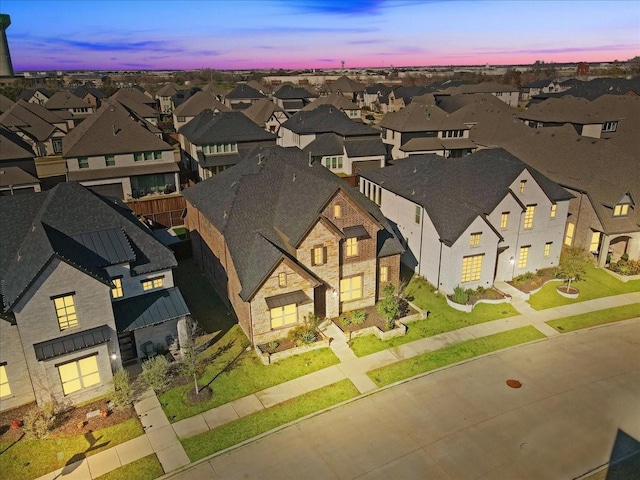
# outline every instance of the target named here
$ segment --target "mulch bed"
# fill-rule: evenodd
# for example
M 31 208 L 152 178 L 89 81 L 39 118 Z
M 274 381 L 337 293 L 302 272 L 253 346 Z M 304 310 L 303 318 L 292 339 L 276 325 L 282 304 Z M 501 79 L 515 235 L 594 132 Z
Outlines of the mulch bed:
M 212 389 L 206 386 L 200 388 L 199 392 L 196 395 L 195 387 L 187 389 L 186 396 L 187 403 L 192 405 L 196 405 L 210 400 L 213 394 Z
M 469 304 L 474 304 L 480 300 L 498 300 L 506 298 L 504 294 L 493 288 L 489 288 L 480 293 L 475 293 L 469 296 Z
M 108 399 L 102 399 L 80 407 L 72 407 L 57 415 L 54 425 L 47 438 L 53 438 L 70 437 L 118 424 L 136 416 L 134 408 L 130 407 L 120 411 L 114 409 L 110 411 L 107 417 L 97 416 L 87 419 L 86 414 L 96 410 L 107 409 Z M 0 412 L 0 441 L 6 441 L 13 442 L 18 440 L 23 433 L 22 428 L 14 429 L 9 428 L 13 420 L 22 420 L 27 412 L 36 406 L 34 402 L 8 411 Z M 77 425 L 81 422 L 86 422 L 81 430 Z
M 387 325 L 386 319 L 382 317 L 374 306 L 370 306 L 359 310 L 364 310 L 366 314 L 366 319 L 364 323 L 357 325 L 352 323 L 346 326 L 341 323 L 339 318 L 332 319 L 335 324 L 344 332 L 351 331 L 355 331 L 374 326 L 379 327 L 382 331 L 386 331 L 390 330 Z M 413 310 L 405 300 L 400 300 L 400 311 L 399 318 L 418 313 L 417 311 Z M 349 315 L 348 311 L 347 313 L 342 315 Z
M 553 279 L 557 278 L 555 274 L 556 270 L 555 268 L 551 268 L 547 269 L 543 269 L 534 274 L 533 278 L 525 280 L 519 281 L 512 281 L 506 282 L 523 292 L 528 293 L 539 288 L 546 282 Z
M 262 344 L 258 345 L 258 347 L 262 353 L 267 353 L 271 354 L 283 351 L 288 350 L 297 346 L 296 342 L 290 339 L 286 338 L 282 338 L 275 341 L 275 348 L 273 348 L 268 344 Z

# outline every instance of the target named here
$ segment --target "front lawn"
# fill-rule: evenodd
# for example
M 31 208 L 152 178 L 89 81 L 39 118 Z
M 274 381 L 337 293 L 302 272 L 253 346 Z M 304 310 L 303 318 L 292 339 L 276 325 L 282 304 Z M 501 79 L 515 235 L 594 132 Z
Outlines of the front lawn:
M 560 283 L 554 282 L 547 284 L 537 293 L 531 296 L 529 303 L 534 309 L 539 310 L 575 303 L 608 296 L 640 291 L 640 280 L 633 280 L 625 283 L 591 264 L 587 268 L 587 273 L 584 280 L 572 282 L 571 286 L 579 289 L 580 293 L 577 299 L 570 299 L 562 296 L 556 292 L 556 288 Z
M 165 474 L 164 471 L 155 453 L 137 460 L 98 477 L 94 480 L 153 480 Z
M 245 350 L 249 343 L 239 326 L 235 325 L 219 340 L 204 353 L 208 358 L 206 371 L 199 381 L 200 386 L 207 385 L 214 393 L 208 401 L 193 405 L 186 401 L 186 390 L 192 388 L 192 383 L 175 387 L 157 396 L 167 416 L 172 423 L 248 395 L 339 363 L 338 359 L 329 348 L 317 350 L 288 358 L 271 365 L 263 365 L 253 350 Z
M 189 458 L 192 462 L 278 427 L 313 413 L 337 404 L 359 395 L 359 390 L 348 380 L 346 379 L 305 394 L 267 409 L 236 420 L 210 431 L 181 441 Z
M 592 312 L 554 320 L 547 322 L 550 326 L 560 332 L 568 332 L 576 330 L 628 319 L 640 316 L 640 304 L 632 304 L 621 306 Z
M 124 422 L 88 433 L 76 435 L 72 437 L 47 438 L 39 440 L 28 440 L 23 438 L 15 443 L 7 442 L 0 442 L 0 476 L 5 479 L 18 480 L 26 480 L 36 478 L 65 466 L 67 462 L 72 463 L 88 456 L 98 453 L 139 436 L 145 433 L 137 417 Z M 92 447 L 90 442 L 94 442 Z
M 489 321 L 518 315 L 517 311 L 508 303 L 498 304 L 479 304 L 469 313 L 461 312 L 450 307 L 446 302 L 444 295 L 435 293 L 434 287 L 421 277 L 414 276 L 405 289 L 404 294 L 415 304 L 419 307 L 430 312 L 428 318 L 407 324 L 407 332 L 405 336 L 396 337 L 383 342 L 373 335 L 364 337 L 356 338 L 351 341 L 350 346 L 357 356 L 365 356 L 376 352 L 408 343 L 423 338 L 458 329 L 466 326 L 473 325 Z
M 387 385 L 426 372 L 508 347 L 541 339 L 546 337 L 533 326 L 527 326 L 476 339 L 470 340 L 434 351 L 426 353 L 368 372 L 368 376 L 379 386 Z

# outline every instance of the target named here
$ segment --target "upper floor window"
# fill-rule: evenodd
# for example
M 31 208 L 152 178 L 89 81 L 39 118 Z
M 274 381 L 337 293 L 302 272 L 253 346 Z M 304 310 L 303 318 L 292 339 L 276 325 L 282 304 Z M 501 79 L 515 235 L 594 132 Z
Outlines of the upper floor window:
M 2 364 L 0 367 L 0 398 L 11 395 L 11 390 L 9 385 L 8 378 L 6 372 L 6 364 Z
M 122 278 L 112 278 L 112 282 L 114 286 L 113 286 L 111 290 L 112 298 L 114 299 L 123 297 L 123 293 Z
M 59 325 L 60 331 L 70 328 L 78 326 L 78 320 L 73 296 L 76 293 L 70 293 L 64 295 L 52 298 L 54 302 L 54 305 Z
M 178 122 L 185 122 L 185 117 L 183 116 L 178 116 L 177 119 Z
M 351 237 L 353 238 L 347 238 L 346 241 L 346 256 L 349 257 L 358 255 L 358 241 L 356 237 Z
M 536 205 L 527 205 L 526 210 L 524 218 L 524 223 L 523 227 L 526 229 L 531 229 L 533 226 L 533 222 L 535 210 Z
M 480 232 L 476 232 L 478 233 L 472 233 L 470 236 L 470 246 L 479 246 L 480 244 L 481 237 L 482 233 Z
M 151 278 L 153 279 L 142 280 L 141 282 L 143 290 L 146 291 L 158 288 L 162 288 L 164 285 L 164 277 L 160 276 L 162 277 Z
M 570 246 L 572 245 L 573 241 L 575 226 L 575 224 L 569 222 L 567 224 L 564 242 L 565 245 Z
M 134 153 L 134 160 L 135 162 L 151 160 L 157 160 L 162 159 L 162 151 L 155 151 L 153 152 L 140 152 Z
M 311 250 L 312 264 L 313 266 L 326 264 L 326 248 L 323 246 L 316 246 Z
M 443 131 L 443 138 L 460 138 L 464 136 L 464 130 L 450 130 L 446 131 Z
M 115 166 L 115 156 L 113 155 L 105 155 L 105 165 L 108 166 Z
M 624 204 L 618 204 L 614 207 L 614 211 L 613 215 L 616 217 L 620 216 L 624 216 L 628 215 L 629 206 L 628 202 Z
M 334 217 L 337 218 L 341 218 L 342 214 L 342 209 L 340 204 L 335 204 L 334 207 Z
M 79 157 L 78 160 L 78 165 L 80 169 L 89 168 L 89 164 L 88 157 Z
M 502 229 L 506 229 L 508 225 L 509 212 L 503 212 L 501 215 L 500 228 Z
M 331 169 L 342 169 L 343 167 L 343 158 L 342 156 L 339 156 L 335 157 L 326 157 L 325 160 L 325 164 L 326 168 Z
M 53 138 L 52 141 L 53 150 L 55 154 L 61 154 L 62 152 L 62 139 L 60 138 Z
M 599 251 L 601 232 L 592 232 L 589 249 L 590 252 L 595 253 Z
M 388 280 L 388 266 L 382 266 L 380 267 L 379 282 L 382 283 L 389 281 Z
M 203 153 L 208 154 L 219 154 L 234 153 L 238 151 L 237 147 L 237 143 L 225 143 L 223 144 L 211 144 L 203 145 L 202 148 Z
M 524 193 L 526 186 L 527 180 L 521 180 L 520 182 L 519 191 L 520 193 Z
M 617 123 L 619 122 L 606 122 L 603 124 L 602 131 L 605 132 L 615 132 L 617 129 Z
M 278 275 L 278 283 L 279 287 L 283 288 L 287 286 L 287 274 L 284 272 L 280 272 Z
M 551 206 L 550 213 L 550 218 L 554 218 L 556 217 L 557 209 L 557 204 L 553 203 Z
M 415 208 L 415 216 L 414 220 L 416 224 L 420 224 L 421 212 L 421 210 L 420 206 L 417 205 Z

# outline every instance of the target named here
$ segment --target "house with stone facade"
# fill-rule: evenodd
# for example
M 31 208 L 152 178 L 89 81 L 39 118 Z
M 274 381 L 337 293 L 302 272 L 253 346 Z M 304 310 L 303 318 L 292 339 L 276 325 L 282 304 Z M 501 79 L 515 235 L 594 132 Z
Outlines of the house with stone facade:
M 319 164 L 309 161 L 306 154 L 295 148 L 265 147 L 255 149 L 239 164 L 185 191 L 187 206 L 185 224 L 191 233 L 193 257 L 223 299 L 227 300 L 243 330 L 253 344 L 260 344 L 285 337 L 290 329 L 301 323 L 311 314 L 322 319 L 336 317 L 343 312 L 374 305 L 386 284 L 398 282 L 402 248 L 394 231 L 375 204 Z
M 412 156 L 391 166 L 361 173 L 360 191 L 379 205 L 383 214 L 396 225 L 407 249 L 402 259 L 404 263 L 443 292 L 449 294 L 458 286 L 468 289 L 491 287 L 496 280 L 507 281 L 527 272 L 558 265 L 571 194 L 543 175 L 503 149 L 484 149 L 464 157 L 444 160 L 434 154 Z
M 256 101 L 249 107 L 243 110 L 242 113 L 259 126 L 267 131 L 277 135 L 280 127 L 283 123 L 287 121 L 290 115 L 272 101 L 265 98 Z
M 41 406 L 49 402 L 76 403 L 103 395 L 111 389 L 112 374 L 125 363 L 177 347 L 177 322 L 190 313 L 179 290 L 173 283 L 172 270 L 177 264 L 173 253 L 154 238 L 148 229 L 123 204 L 99 195 L 76 183 L 60 183 L 49 191 L 0 197 L 0 287 L 2 303 L 0 317 L 0 410 L 6 410 L 35 401 Z

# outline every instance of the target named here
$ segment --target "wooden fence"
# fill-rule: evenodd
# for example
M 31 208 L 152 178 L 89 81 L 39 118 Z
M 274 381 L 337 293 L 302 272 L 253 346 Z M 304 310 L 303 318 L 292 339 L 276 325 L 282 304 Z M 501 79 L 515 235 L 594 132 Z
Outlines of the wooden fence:
M 167 228 L 184 225 L 183 213 L 186 207 L 186 201 L 182 195 L 176 194 L 177 195 L 154 197 L 145 197 L 126 202 L 129 207 L 134 211 L 137 216 L 143 216 L 157 224 Z

